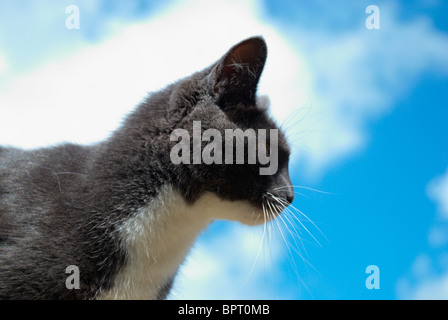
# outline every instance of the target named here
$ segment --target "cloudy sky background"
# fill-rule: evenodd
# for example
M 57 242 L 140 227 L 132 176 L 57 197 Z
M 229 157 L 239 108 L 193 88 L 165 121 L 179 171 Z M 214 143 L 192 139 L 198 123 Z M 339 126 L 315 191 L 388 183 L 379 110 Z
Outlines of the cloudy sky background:
M 270 95 L 272 113 L 286 129 L 294 152 L 290 170 L 297 193 L 293 211 L 264 228 L 250 228 L 233 223 L 216 222 L 202 234 L 177 279 L 171 298 L 244 299 L 403 299 L 448 298 L 448 92 L 448 5 L 441 1 L 337 1 L 200 1 L 114 1 L 22 1 L 0 0 L 0 144 L 32 148 L 68 141 L 86 144 L 105 139 L 145 95 L 214 62 L 233 44 L 251 35 L 264 35 L 268 45 L 268 60 L 259 88 L 260 93 Z M 80 11 L 80 30 L 66 29 L 66 7 L 77 4 Z M 365 285 L 368 265 L 377 265 L 380 271 L 380 290 L 368 290 Z M 380 11 L 380 30 L 366 29 L 366 7 L 376 4 Z

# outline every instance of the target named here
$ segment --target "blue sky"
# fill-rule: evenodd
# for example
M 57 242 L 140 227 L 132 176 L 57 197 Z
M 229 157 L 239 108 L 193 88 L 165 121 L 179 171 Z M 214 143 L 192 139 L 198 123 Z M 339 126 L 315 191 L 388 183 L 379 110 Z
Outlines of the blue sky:
M 289 213 L 279 224 L 271 223 L 260 248 L 264 227 L 250 228 L 229 222 L 216 222 L 202 234 L 182 269 L 171 298 L 368 299 L 403 299 L 448 298 L 448 95 L 448 3 L 441 1 L 293 1 L 168 1 L 162 5 L 149 1 L 38 1 L 24 1 L 28 4 L 0 0 L 0 143 L 30 148 L 67 141 L 89 143 L 104 139 L 144 95 L 213 62 L 233 44 L 253 34 L 262 34 L 268 43 L 269 55 L 259 92 L 270 96 L 272 113 L 286 128 L 294 153 L 290 171 L 298 194 L 293 205 L 305 214 L 295 213 L 300 223 Z M 77 4 L 80 10 L 80 30 L 67 30 L 65 7 Z M 380 30 L 368 30 L 365 26 L 367 5 L 377 5 L 380 11 Z M 365 285 L 368 265 L 377 265 L 380 271 L 380 289 L 368 290 Z

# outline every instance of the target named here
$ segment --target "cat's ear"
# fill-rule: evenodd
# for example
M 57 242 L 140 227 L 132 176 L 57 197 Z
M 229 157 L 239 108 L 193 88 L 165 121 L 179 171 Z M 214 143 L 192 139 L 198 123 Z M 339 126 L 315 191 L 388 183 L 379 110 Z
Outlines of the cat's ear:
M 217 64 L 213 71 L 212 77 L 214 94 L 218 96 L 218 104 L 225 106 L 225 105 L 241 103 L 247 104 L 251 104 L 255 103 L 255 99 L 257 86 L 266 61 L 267 53 L 267 47 L 263 37 L 254 37 L 245 40 L 232 47 L 222 58 Z

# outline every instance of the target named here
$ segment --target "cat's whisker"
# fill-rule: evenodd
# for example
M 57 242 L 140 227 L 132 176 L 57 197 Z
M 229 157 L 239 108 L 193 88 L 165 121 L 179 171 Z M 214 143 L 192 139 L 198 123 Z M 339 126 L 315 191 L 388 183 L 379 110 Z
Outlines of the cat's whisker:
M 58 185 L 59 191 L 61 194 L 62 192 L 60 180 L 57 173 L 52 169 L 48 167 L 44 166 L 40 166 L 46 169 L 51 171 L 52 174 L 56 177 Z
M 293 190 L 294 194 L 302 196 L 308 199 L 310 198 L 308 196 L 304 194 L 294 190 L 294 192 Z M 292 187 L 286 186 L 285 187 L 273 188 L 274 191 L 276 191 L 284 189 L 290 188 Z
M 284 211 L 283 215 L 279 215 L 280 220 L 281 220 L 287 229 L 290 233 L 296 246 L 292 248 L 299 256 L 304 263 L 306 268 L 311 267 L 314 271 L 318 272 L 318 270 L 310 263 L 308 259 L 304 257 L 297 242 L 295 238 L 296 237 L 298 238 L 307 257 L 308 257 L 302 238 L 299 231 L 295 228 L 294 224 L 287 216 L 288 213 L 294 216 L 294 214 L 287 205 L 281 202 L 282 199 L 274 196 L 273 200 L 277 201 L 279 209 L 285 210 Z M 286 222 L 289 222 L 295 233 L 292 233 Z M 300 281 L 303 282 L 298 275 Z M 293 257 L 290 258 L 293 260 Z M 294 266 L 296 266 L 294 262 Z
M 265 234 L 266 234 L 267 220 L 266 216 L 266 212 L 264 204 L 264 202 L 262 202 L 262 208 L 264 221 L 263 226 L 263 232 L 258 250 L 255 258 L 251 268 L 247 277 L 243 284 L 244 285 L 248 280 L 254 269 L 263 246 Z
M 258 220 L 259 220 L 260 216 L 259 214 L 254 214 L 256 213 L 254 209 L 252 212 L 251 219 L 252 224 L 257 224 Z M 254 219 L 255 215 L 256 217 L 254 221 Z
M 293 186 L 296 188 L 304 189 L 320 193 L 331 195 L 337 195 L 337 193 L 330 192 L 326 191 L 323 191 L 318 189 L 302 186 Z
M 316 230 L 328 241 L 328 239 L 325 235 L 315 223 L 306 215 L 300 210 L 293 205 L 291 203 L 290 208 L 292 208 L 293 209 L 306 219 L 307 221 L 311 223 Z M 295 216 L 298 221 L 299 219 Z
M 291 211 L 291 208 L 302 216 L 315 227 L 322 236 L 327 240 L 329 239 L 325 236 L 325 235 L 311 219 L 300 210 L 294 206 L 295 205 L 289 203 L 284 199 L 277 197 L 271 193 L 269 193 L 270 196 L 281 202 L 285 207 L 285 208 L 289 207 L 289 211 Z M 296 215 L 292 214 L 293 216 L 300 224 L 310 235 L 316 242 L 320 247 L 321 245 L 319 242 L 304 225 L 298 218 Z M 307 187 L 296 185 L 292 185 L 293 188 L 301 188 L 327 194 L 333 194 L 334 196 L 334 193 L 327 192 Z M 291 186 L 286 185 L 284 186 L 280 186 L 273 189 L 275 190 L 281 190 L 287 188 L 291 188 Z
M 278 187 L 286 199 L 261 191 L 277 185 L 277 181 L 291 182 L 287 168 L 291 148 L 285 133 L 278 130 L 266 109 L 268 101 L 253 99 L 267 56 L 267 47 L 262 37 L 253 37 L 237 44 L 212 66 L 176 82 L 162 90 L 152 93 L 123 120 L 123 124 L 106 139 L 91 145 L 64 144 L 28 151 L 0 147 L 0 174 L 2 185 L 6 181 L 8 193 L 0 192 L 0 221 L 6 219 L 8 226 L 0 230 L 0 264 L 7 275 L 0 286 L 0 296 L 31 298 L 38 288 L 35 298 L 138 299 L 165 299 L 169 293 L 178 270 L 200 233 L 215 220 L 236 220 L 246 225 L 263 225 L 263 232 L 255 240 L 253 256 L 246 267 L 251 267 L 245 283 L 255 272 L 263 251 L 272 234 L 299 279 L 297 254 L 305 261 L 308 255 L 303 244 L 297 209 L 291 209 L 287 200 L 299 193 L 290 186 Z M 83 284 L 74 290 L 66 290 L 61 286 L 54 286 L 60 277 L 58 273 L 68 262 L 81 264 L 73 278 L 78 278 L 81 269 Z M 307 129 L 314 112 L 309 104 L 293 113 L 281 125 L 296 131 Z M 261 164 L 260 151 L 265 152 L 265 158 L 276 167 L 272 178 L 263 177 L 262 167 L 255 178 L 251 160 L 246 162 L 246 150 Z M 23 250 L 24 246 L 37 242 L 37 249 L 50 247 L 55 250 Z M 27 268 L 28 273 L 22 277 L 20 269 L 38 263 L 40 268 Z M 261 196 L 261 209 L 250 204 Z M 249 166 L 237 168 L 230 159 Z M 5 243 L 9 250 L 4 254 L 1 249 Z M 215 253 L 224 257 L 221 249 Z M 244 253 L 246 248 L 235 248 Z M 296 125 L 306 119 L 305 125 Z M 227 241 L 217 245 L 230 245 Z
M 292 265 L 294 271 L 299 281 L 302 281 L 299 274 L 297 266 L 295 261 L 294 256 L 291 250 L 291 247 L 279 223 L 279 221 L 283 222 L 283 224 L 290 233 L 292 233 L 291 232 L 285 222 L 280 218 L 281 219 L 275 219 L 274 217 L 273 221 L 276 223 L 278 231 L 280 232 L 281 237 L 288 252 Z M 283 208 L 276 207 L 274 203 L 268 202 L 268 203 L 271 209 L 272 216 L 281 217 L 279 214 Z M 298 252 L 296 248 L 292 247 L 293 250 L 305 261 L 307 260 L 303 258 L 303 257 L 300 252 Z
M 293 214 L 292 216 L 296 218 L 296 220 L 302 227 L 314 240 L 320 247 L 322 247 L 320 243 L 312 233 L 306 227 L 300 219 L 299 219 Z M 298 212 L 306 218 L 322 235 L 326 238 L 320 230 L 315 224 L 314 222 L 313 222 L 304 214 L 298 209 L 291 204 L 291 205 L 288 207 L 293 209 L 297 212 Z M 283 199 L 279 198 L 279 201 L 284 202 L 286 205 L 286 201 Z
M 298 237 L 300 242 L 301 242 L 302 246 L 306 253 L 305 247 L 303 244 L 302 239 L 300 236 L 300 234 L 293 224 L 287 216 L 288 215 L 284 214 L 282 215 L 278 215 L 281 220 L 291 235 L 295 243 L 297 248 L 299 248 L 299 247 L 294 236 Z M 288 207 L 288 204 L 283 201 L 282 200 L 282 199 L 274 195 L 270 195 L 276 202 L 276 207 L 277 205 L 279 211 L 287 212 L 291 212 Z M 293 229 L 294 233 L 292 232 L 285 221 L 285 219 L 287 220 Z M 298 252 L 300 256 L 302 256 L 300 252 Z
M 298 108 L 291 112 L 288 117 L 287 117 L 280 123 L 279 127 L 283 129 L 286 132 L 290 132 L 288 125 L 293 125 L 294 127 L 298 127 L 298 126 L 302 121 L 306 119 L 311 110 L 311 106 L 307 108 Z M 295 119 L 299 114 L 304 112 L 305 110 L 305 114 L 302 117 L 302 118 L 297 121 Z
M 297 247 L 299 247 L 295 240 L 294 235 L 298 237 L 301 244 L 306 254 L 305 247 L 303 243 L 302 237 L 300 237 L 300 233 L 295 227 L 294 223 L 288 218 L 288 214 L 291 214 L 293 217 L 301 226 L 314 240 L 319 246 L 321 246 L 319 242 L 294 213 L 291 209 L 292 208 L 300 213 L 302 212 L 296 208 L 291 207 L 289 203 L 285 200 L 281 198 L 271 194 L 272 199 L 274 199 L 278 204 L 280 209 L 284 211 L 283 215 L 279 215 L 280 220 L 284 223 L 288 230 L 291 231 L 287 225 L 285 221 L 289 222 L 295 233 L 290 232 L 291 235 L 296 244 Z M 295 250 L 303 260 L 307 262 L 301 253 Z M 314 223 L 312 224 L 320 231 Z M 309 265 L 314 268 L 310 263 Z M 308 219 L 312 223 L 308 217 L 307 221 Z
M 334 195 L 338 195 L 335 193 L 324 191 L 317 189 L 304 186 L 296 185 L 284 185 L 286 186 L 282 186 L 278 187 L 272 189 L 275 190 L 289 189 L 290 187 L 304 189 L 308 190 L 325 194 Z
M 302 237 L 300 237 L 300 234 L 294 225 L 291 221 L 286 214 L 284 214 L 280 216 L 281 220 L 283 220 L 284 224 L 287 225 L 286 222 L 289 222 L 289 224 L 292 228 L 294 232 L 295 233 L 290 232 L 291 235 L 296 246 L 299 251 L 299 246 L 295 238 L 297 237 L 298 238 L 303 249 L 306 255 L 308 256 L 304 245 L 302 239 Z M 284 208 L 285 212 L 290 212 L 288 208 Z M 302 257 L 301 253 L 298 254 Z
M 268 210 L 266 210 L 267 226 L 268 235 L 267 233 L 268 241 L 268 248 L 272 247 L 271 246 L 272 232 L 273 225 L 272 227 L 272 217 L 269 213 Z M 265 207 L 266 209 L 266 206 Z

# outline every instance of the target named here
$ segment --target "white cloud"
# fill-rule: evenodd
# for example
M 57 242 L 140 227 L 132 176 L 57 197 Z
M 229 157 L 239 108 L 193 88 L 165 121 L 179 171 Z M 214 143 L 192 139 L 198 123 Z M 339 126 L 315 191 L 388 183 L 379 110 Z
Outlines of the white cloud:
M 409 280 L 405 279 L 400 280 L 397 286 L 397 294 L 399 299 L 414 300 L 448 300 L 448 272 L 437 275 L 427 276 L 423 278 L 418 280 L 417 284 L 413 285 Z
M 274 111 L 285 117 L 301 98 L 301 92 L 293 88 L 284 90 L 275 83 L 280 73 L 289 83 L 298 83 L 296 74 L 304 74 L 300 57 L 276 31 L 262 23 L 256 16 L 256 6 L 251 2 L 224 1 L 214 2 L 199 1 L 183 2 L 167 9 L 155 18 L 146 22 L 122 26 L 116 35 L 96 45 L 90 45 L 80 53 L 53 62 L 29 74 L 16 79 L 0 92 L 0 143 L 30 148 L 66 141 L 89 143 L 103 139 L 116 128 L 124 114 L 132 110 L 148 91 L 157 90 L 179 78 L 206 67 L 227 51 L 230 46 L 249 36 L 261 34 L 265 37 L 270 47 L 269 58 L 261 85 L 271 96 Z
M 239 225 L 232 224 L 210 237 L 198 242 L 177 276 L 173 290 L 169 298 L 173 299 L 291 299 L 301 291 L 299 283 L 292 294 L 290 289 L 278 292 L 278 280 L 284 276 L 279 273 L 284 252 L 277 241 L 268 241 L 267 236 L 263 237 L 263 227 L 251 228 L 244 228 Z
M 118 125 L 122 116 L 131 110 L 148 91 L 156 90 L 173 81 L 205 67 L 220 57 L 230 46 L 247 37 L 261 33 L 266 39 L 269 47 L 268 61 L 260 85 L 260 93 L 270 95 L 272 113 L 281 123 L 285 122 L 296 159 L 304 160 L 302 171 L 307 172 L 312 176 L 322 174 L 326 169 L 364 147 L 368 136 L 366 124 L 389 111 L 404 93 L 412 88 L 413 80 L 427 70 L 448 71 L 448 59 L 445 53 L 448 49 L 447 36 L 437 33 L 426 20 L 415 20 L 404 24 L 397 22 L 393 7 L 382 6 L 382 30 L 368 30 L 362 27 L 348 32 L 334 34 L 298 29 L 291 43 L 272 26 L 263 21 L 259 4 L 254 1 L 213 1 L 196 0 L 178 3 L 165 9 L 150 20 L 132 25 L 114 26 L 114 36 L 96 45 L 82 44 L 82 53 L 56 61 L 27 76 L 18 79 L 0 92 L 0 144 L 11 144 L 24 147 L 34 147 L 66 140 L 87 143 L 103 139 Z
M 366 124 L 392 109 L 403 94 L 412 88 L 413 82 L 419 75 L 428 70 L 444 72 L 448 71 L 448 40 L 423 19 L 404 23 L 398 22 L 391 7 L 382 9 L 382 30 L 359 29 L 337 35 L 297 28 L 293 41 L 287 41 L 281 33 L 262 19 L 258 1 L 210 1 L 198 0 L 177 3 L 150 20 L 130 25 L 114 26 L 115 34 L 98 44 L 83 43 L 81 52 L 60 58 L 26 75 L 16 78 L 0 88 L 0 144 L 8 144 L 30 148 L 65 141 L 89 143 L 105 138 L 146 94 L 208 65 L 220 57 L 230 46 L 247 37 L 260 34 L 266 38 L 269 48 L 268 62 L 260 84 L 260 93 L 270 95 L 272 112 L 288 128 L 293 145 L 298 148 L 297 157 L 305 161 L 304 170 L 316 175 L 363 147 L 367 140 Z M 196 251 L 197 263 L 192 259 L 186 267 L 183 285 L 189 297 L 225 298 L 249 296 L 249 289 L 235 292 L 249 271 L 258 248 L 253 241 L 234 230 L 227 235 L 216 238 L 210 245 L 200 241 Z M 209 283 L 214 283 L 220 290 L 211 290 Z M 257 280 L 245 288 L 257 288 Z M 438 187 L 435 193 L 442 194 L 445 187 Z M 252 279 L 260 279 L 256 270 Z M 217 280 L 216 275 L 222 272 L 224 276 Z
M 430 198 L 436 202 L 438 209 L 438 211 L 444 219 L 448 220 L 448 168 L 444 175 L 443 175 L 434 179 L 428 186 L 428 194 Z
M 428 244 L 433 248 L 441 247 L 448 244 L 448 227 L 444 224 L 439 224 L 435 226 L 429 231 L 428 240 Z
M 428 255 L 422 254 L 416 258 L 412 266 L 411 270 L 413 275 L 417 277 L 423 276 L 429 274 L 431 271 L 431 259 Z
M 6 72 L 8 68 L 8 63 L 5 56 L 3 55 L 2 54 L 0 49 L 0 76 L 5 73 L 6 73 Z
M 440 277 L 429 280 L 423 283 L 417 288 L 413 294 L 412 299 L 421 300 L 448 300 L 448 272 Z
M 402 299 L 416 299 L 420 300 L 427 299 L 448 299 L 448 254 L 446 251 L 446 246 L 448 242 L 448 169 L 445 174 L 435 178 L 428 184 L 427 189 L 428 196 L 437 204 L 439 216 L 429 231 L 428 238 L 428 243 L 431 249 L 435 251 L 431 255 L 427 254 L 422 254 L 417 257 L 412 265 L 410 274 L 401 278 L 397 284 L 397 296 Z
M 304 61 L 299 54 L 275 29 L 262 22 L 258 15 L 255 1 L 198 1 L 180 2 L 175 6 L 168 8 L 150 20 L 130 25 L 122 25 L 114 36 L 97 44 L 82 43 L 80 50 L 69 56 L 64 56 L 30 73 L 16 78 L 0 89 L 0 143 L 30 148 L 67 141 L 90 143 L 103 139 L 118 125 L 124 114 L 131 111 L 148 92 L 157 90 L 179 78 L 206 67 L 218 59 L 234 44 L 250 36 L 263 34 L 269 46 L 269 56 L 260 87 L 260 93 L 269 94 L 272 105 L 271 109 L 278 119 L 285 119 L 299 105 L 303 105 L 309 79 Z M 174 289 L 174 297 L 203 298 L 275 298 L 286 297 L 287 290 L 280 294 L 265 289 L 275 281 L 277 275 L 272 266 L 277 266 L 284 253 L 271 242 L 268 256 L 265 251 L 266 243 L 259 259 L 267 258 L 270 263 L 258 263 L 251 269 L 259 248 L 260 239 L 237 224 L 230 231 L 217 236 L 209 243 L 200 240 L 181 274 Z
M 406 22 L 398 22 L 394 6 L 382 5 L 381 10 L 381 30 L 368 30 L 362 26 L 357 29 L 336 33 L 325 31 L 316 31 L 298 30 L 291 36 L 297 40 L 296 45 L 305 57 L 312 79 L 311 114 L 318 115 L 309 121 L 302 121 L 298 127 L 305 126 L 305 130 L 310 130 L 310 134 L 300 140 L 300 146 L 304 148 L 302 156 L 313 172 L 318 173 L 364 147 L 369 135 L 366 125 L 393 109 L 403 96 L 411 90 L 419 76 L 426 72 L 448 74 L 448 36 L 434 29 L 430 22 L 425 19 L 417 19 Z
M 435 178 L 429 183 L 427 187 L 427 191 L 428 197 L 436 203 L 438 215 L 437 223 L 430 229 L 428 238 L 428 242 L 431 247 L 435 248 L 439 248 L 448 244 L 448 176 L 448 168 L 444 174 Z

